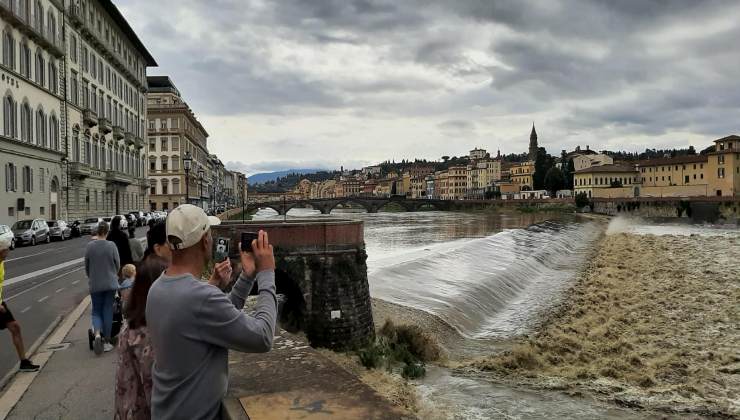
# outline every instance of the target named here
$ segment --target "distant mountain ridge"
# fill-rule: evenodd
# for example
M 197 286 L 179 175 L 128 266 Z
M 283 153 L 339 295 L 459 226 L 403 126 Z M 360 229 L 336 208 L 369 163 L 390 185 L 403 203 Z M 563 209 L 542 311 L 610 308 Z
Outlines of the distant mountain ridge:
M 266 173 L 260 173 L 249 176 L 248 181 L 250 185 L 254 185 L 277 180 L 277 179 L 294 173 L 299 174 L 312 174 L 323 170 L 321 169 L 290 169 L 286 170 Z

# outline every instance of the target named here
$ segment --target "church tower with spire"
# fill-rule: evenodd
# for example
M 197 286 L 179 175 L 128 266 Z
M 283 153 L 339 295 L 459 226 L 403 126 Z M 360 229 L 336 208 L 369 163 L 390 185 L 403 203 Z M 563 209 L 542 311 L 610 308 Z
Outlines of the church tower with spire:
M 538 148 L 537 134 L 535 128 L 534 121 L 533 124 L 532 130 L 530 135 L 529 152 L 528 159 L 532 161 L 536 160 L 536 159 Z

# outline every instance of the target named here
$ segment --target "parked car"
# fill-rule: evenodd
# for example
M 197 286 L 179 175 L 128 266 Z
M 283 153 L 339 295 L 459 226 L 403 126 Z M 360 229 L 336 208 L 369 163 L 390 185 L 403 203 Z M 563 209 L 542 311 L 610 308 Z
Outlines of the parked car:
M 10 227 L 6 225 L 0 225 L 0 238 L 8 238 L 9 236 L 11 243 L 10 248 L 12 251 L 15 247 L 15 238 L 13 233 Z
M 49 229 L 49 234 L 52 239 L 58 239 L 62 241 L 71 237 L 72 235 L 72 230 L 66 222 L 62 220 L 53 220 L 47 222 Z
M 88 218 L 83 221 L 80 225 L 80 233 L 83 235 L 90 235 L 96 232 L 98 224 L 103 221 L 103 218 L 97 217 L 91 217 L 93 218 Z
M 27 244 L 34 245 L 41 241 L 46 241 L 48 244 L 51 240 L 49 228 L 45 220 L 41 219 L 34 219 L 32 220 L 24 220 L 16 222 L 12 227 L 12 230 L 15 236 L 16 244 L 21 245 Z
M 147 222 L 143 212 L 139 211 L 135 211 L 135 212 L 128 213 L 134 217 L 134 221 L 136 226 L 145 226 Z
M 67 224 L 70 228 L 71 232 L 71 237 L 73 238 L 77 237 L 81 237 L 82 233 L 81 232 L 81 227 L 82 223 L 80 220 L 76 220 Z
M 129 213 L 125 215 L 123 215 L 123 216 L 129 226 L 136 226 L 138 222 L 138 221 L 134 213 Z

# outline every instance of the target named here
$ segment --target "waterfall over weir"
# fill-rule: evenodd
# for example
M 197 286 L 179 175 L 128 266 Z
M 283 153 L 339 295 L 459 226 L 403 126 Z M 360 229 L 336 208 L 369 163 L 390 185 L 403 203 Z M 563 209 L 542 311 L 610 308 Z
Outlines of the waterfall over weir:
M 467 239 L 435 244 L 405 251 L 398 250 L 390 255 L 368 262 L 371 296 L 392 302 L 416 308 L 438 316 L 468 338 L 504 338 L 524 333 L 540 313 L 551 306 L 554 300 L 559 298 L 561 289 L 567 287 L 583 263 L 594 242 L 605 229 L 602 223 L 590 221 L 582 222 L 546 221 L 521 229 L 508 229 L 483 238 Z

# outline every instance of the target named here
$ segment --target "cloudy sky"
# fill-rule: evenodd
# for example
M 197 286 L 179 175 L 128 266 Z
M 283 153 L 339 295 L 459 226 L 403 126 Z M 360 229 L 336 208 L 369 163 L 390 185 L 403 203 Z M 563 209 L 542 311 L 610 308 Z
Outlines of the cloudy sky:
M 355 167 L 380 161 L 462 155 L 475 146 L 516 154 L 526 150 L 532 122 L 536 122 L 540 143 L 553 155 L 580 144 L 591 148 L 634 151 L 657 147 L 706 147 L 714 138 L 740 132 L 740 1 L 662 0 L 438 0 L 116 0 L 118 6 L 161 66 L 148 73 L 170 75 L 210 134 L 209 148 L 231 167 L 253 172 L 308 167 Z

